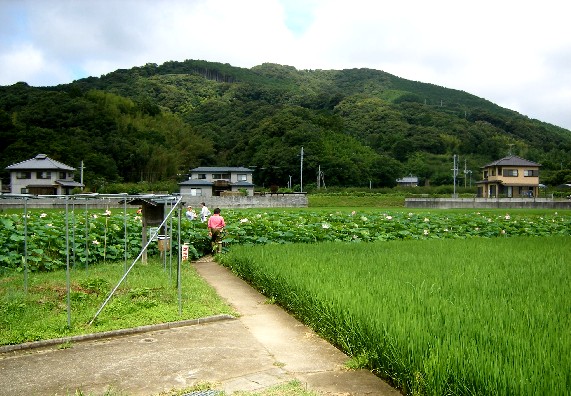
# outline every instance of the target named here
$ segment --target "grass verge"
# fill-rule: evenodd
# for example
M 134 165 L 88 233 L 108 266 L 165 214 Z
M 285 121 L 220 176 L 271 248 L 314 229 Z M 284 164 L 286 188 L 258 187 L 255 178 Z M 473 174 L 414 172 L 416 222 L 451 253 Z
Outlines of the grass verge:
M 93 323 L 89 324 L 104 301 L 125 273 L 124 263 L 107 263 L 90 266 L 88 271 L 84 269 L 70 270 L 70 281 L 68 290 L 66 270 L 50 272 L 36 272 L 28 274 L 27 291 L 23 273 L 16 273 L 0 279 L 0 345 L 6 345 L 121 329 L 204 317 L 220 314 L 236 314 L 196 272 L 192 266 L 185 262 L 181 270 L 181 291 L 179 301 L 176 268 L 170 268 L 158 260 L 150 260 L 147 264 L 137 263 Z

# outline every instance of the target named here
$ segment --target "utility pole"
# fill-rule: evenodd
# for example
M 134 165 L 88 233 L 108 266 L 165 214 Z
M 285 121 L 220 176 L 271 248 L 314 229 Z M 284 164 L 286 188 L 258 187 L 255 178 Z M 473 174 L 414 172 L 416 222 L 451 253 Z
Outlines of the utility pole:
M 323 184 L 323 187 L 326 188 L 325 182 L 324 179 L 324 174 L 321 170 L 320 164 L 318 167 L 317 182 L 317 188 L 320 189 Z
M 84 168 L 84 162 L 82 159 L 80 167 L 80 182 L 82 185 L 81 189 L 83 192 L 84 188 L 83 183 Z
M 458 173 L 457 156 L 458 155 L 454 155 L 453 158 L 453 178 L 454 188 L 453 197 L 456 198 L 456 178 Z
M 301 154 L 300 171 L 300 192 L 303 192 L 303 155 L 304 153 L 303 149 L 303 145 L 301 148 Z
M 471 179 L 472 174 L 472 170 L 467 169 L 467 164 L 465 159 L 464 173 L 465 177 L 464 176 L 465 181 L 464 179 L 465 189 L 466 187 L 466 185 L 468 176 L 468 174 L 470 179 L 470 183 L 469 185 L 471 189 L 472 185 L 472 177 Z
M 464 186 L 466 189 L 467 185 L 467 172 L 468 174 L 467 166 L 467 162 L 465 158 L 464 175 Z

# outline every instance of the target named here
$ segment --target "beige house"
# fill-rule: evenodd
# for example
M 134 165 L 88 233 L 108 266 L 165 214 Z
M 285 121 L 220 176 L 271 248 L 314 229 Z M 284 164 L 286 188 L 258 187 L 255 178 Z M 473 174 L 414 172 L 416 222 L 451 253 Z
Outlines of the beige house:
M 477 182 L 478 188 L 478 197 L 489 198 L 498 198 L 502 197 L 513 198 L 526 198 L 537 197 L 539 193 L 539 169 L 541 165 L 517 156 L 509 156 L 483 166 L 482 169 L 483 180 Z
M 34 158 L 11 165 L 5 168 L 10 171 L 10 193 L 17 194 L 52 195 L 67 195 L 71 194 L 72 190 L 77 187 L 84 187 L 81 183 L 74 181 L 74 168 L 52 159 L 44 154 L 38 154 Z
M 181 195 L 196 197 L 203 197 L 205 198 L 224 195 L 229 192 L 235 193 L 239 193 L 243 191 L 249 196 L 254 196 L 254 185 L 252 182 L 253 170 L 245 167 L 199 167 L 191 170 L 190 175 L 188 180 L 179 183 Z

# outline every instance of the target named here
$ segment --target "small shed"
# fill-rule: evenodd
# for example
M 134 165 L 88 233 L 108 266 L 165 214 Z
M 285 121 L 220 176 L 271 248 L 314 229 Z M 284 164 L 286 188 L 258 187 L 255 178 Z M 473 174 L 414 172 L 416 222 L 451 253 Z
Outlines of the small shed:
M 149 231 L 154 230 L 153 227 L 157 227 L 161 225 L 165 218 L 165 207 L 167 202 L 164 196 L 148 195 L 139 197 L 127 199 L 126 202 L 130 205 L 136 205 L 141 208 L 142 224 L 142 248 L 147 245 L 149 236 L 153 238 L 153 234 L 149 235 Z M 156 234 L 165 237 L 167 233 L 166 227 L 164 225 Z M 143 263 L 147 263 L 147 251 L 144 250 L 141 258 Z M 126 201 L 121 201 L 120 203 L 124 203 Z

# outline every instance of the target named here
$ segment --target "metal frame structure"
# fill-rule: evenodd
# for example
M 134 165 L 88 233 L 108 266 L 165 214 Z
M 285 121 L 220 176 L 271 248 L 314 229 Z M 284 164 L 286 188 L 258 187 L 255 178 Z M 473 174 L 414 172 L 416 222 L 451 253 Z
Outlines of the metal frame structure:
M 23 258 L 24 268 L 24 292 L 28 292 L 28 237 L 27 233 L 28 201 L 45 198 L 56 198 L 65 200 L 66 275 L 66 284 L 67 294 L 66 298 L 67 312 L 67 325 L 71 326 L 71 303 L 70 298 L 71 290 L 70 267 L 70 221 L 69 205 L 71 200 L 73 218 L 72 231 L 73 242 L 75 247 L 75 203 L 85 201 L 86 271 L 88 271 L 89 248 L 87 243 L 89 223 L 88 216 L 88 206 L 89 200 L 96 199 L 118 199 L 123 203 L 125 251 L 124 256 L 124 274 L 117 284 L 112 290 L 89 323 L 91 325 L 104 308 L 135 265 L 146 253 L 148 247 L 158 236 L 159 230 L 164 229 L 165 233 L 164 237 L 172 240 L 172 217 L 178 214 L 178 229 L 177 234 L 178 238 L 177 273 L 178 303 L 179 315 L 182 314 L 181 291 L 181 265 L 182 261 L 181 240 L 181 231 L 180 227 L 182 208 L 182 196 L 164 195 L 132 195 L 126 194 L 81 194 L 61 196 L 55 196 L 23 194 L 0 194 L 1 199 L 23 199 L 24 215 L 24 254 Z M 164 205 L 163 220 L 149 240 L 142 246 L 141 250 L 131 265 L 127 267 L 127 203 L 138 199 L 146 199 Z M 172 249 L 168 249 L 169 253 L 170 269 L 169 273 L 172 277 Z M 163 254 L 163 264 L 166 272 L 166 254 Z M 75 266 L 75 249 L 73 249 L 73 261 Z

